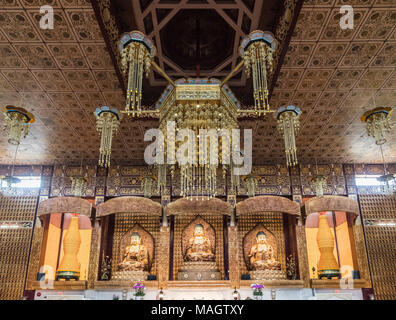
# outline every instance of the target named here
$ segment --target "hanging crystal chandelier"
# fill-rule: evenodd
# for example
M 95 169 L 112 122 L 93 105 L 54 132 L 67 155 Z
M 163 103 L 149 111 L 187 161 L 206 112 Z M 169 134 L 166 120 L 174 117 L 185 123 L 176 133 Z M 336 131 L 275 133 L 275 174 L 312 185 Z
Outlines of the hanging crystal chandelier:
M 256 114 L 265 114 L 270 111 L 269 100 L 268 75 L 273 69 L 273 54 L 277 46 L 277 41 L 270 32 L 254 31 L 251 34 L 243 40 L 240 47 L 240 54 L 243 59 L 247 76 L 248 77 L 253 76 L 253 83 L 255 107 Z
M 83 158 L 80 165 L 79 174 L 70 177 L 71 183 L 71 194 L 76 197 L 84 197 L 87 189 L 88 181 L 88 177 L 84 176 L 82 170 L 83 172 L 82 168 Z
M 73 196 L 77 197 L 81 197 L 85 196 L 85 193 L 87 188 L 88 178 L 83 176 L 74 176 L 70 178 L 72 183 L 71 184 L 71 192 Z
M 104 106 L 96 109 L 94 113 L 96 117 L 96 127 L 101 136 L 101 140 L 99 160 L 99 166 L 106 167 L 106 168 L 110 167 L 110 163 L 112 144 L 113 137 L 114 133 L 118 131 L 120 117 L 117 109 Z
M 167 128 L 169 123 L 175 123 L 175 135 L 184 129 L 190 130 L 191 134 L 197 138 L 191 143 L 191 153 L 189 159 L 184 163 L 177 163 L 180 170 L 180 177 L 181 197 L 187 197 L 200 196 L 215 197 L 217 193 L 217 183 L 218 171 L 222 171 L 224 179 L 230 167 L 231 159 L 227 162 L 222 154 L 231 155 L 232 135 L 232 130 L 238 128 L 237 114 L 239 103 L 227 86 L 222 88 L 219 80 L 213 79 L 181 79 L 176 81 L 175 88 L 166 91 L 157 103 L 157 107 L 160 111 L 160 122 L 159 127 L 165 135 L 165 150 L 168 150 Z M 216 140 L 221 149 L 214 162 L 211 158 L 210 144 L 207 143 L 209 136 L 201 136 L 202 130 L 215 132 Z M 176 141 L 175 145 L 176 153 L 181 152 L 184 141 Z M 171 176 L 175 171 L 175 166 L 171 165 Z M 160 182 L 164 175 L 159 172 Z M 229 140 L 222 137 L 228 133 Z M 166 170 L 160 166 L 161 170 Z
M 222 156 L 236 152 L 238 150 L 231 150 L 232 141 L 230 132 L 238 127 L 238 116 L 252 116 L 263 115 L 270 111 L 269 102 L 268 74 L 273 71 L 273 55 L 278 43 L 270 32 L 255 31 L 241 42 L 240 53 L 243 59 L 222 81 L 214 79 L 181 79 L 174 82 L 155 62 L 156 49 L 151 40 L 137 30 L 122 35 L 119 47 L 121 53 L 124 74 L 128 74 L 128 82 L 126 108 L 124 112 L 133 116 L 148 115 L 159 118 L 160 128 L 164 135 L 165 147 L 161 152 L 168 161 L 167 125 L 171 122 L 175 124 L 175 132 L 186 129 L 193 133 L 194 137 L 198 137 L 192 146 L 188 161 L 178 162 L 174 160 L 163 163 L 155 163 L 158 173 L 158 189 L 163 189 L 166 185 L 166 175 L 169 166 L 171 176 L 174 177 L 176 171 L 180 171 L 180 180 L 181 196 L 186 197 L 200 196 L 215 197 L 217 193 L 217 181 L 219 172 L 225 179 L 234 159 Z M 154 69 L 170 83 L 157 103 L 155 110 L 142 110 L 141 106 L 142 96 L 142 83 L 143 71 L 148 75 L 151 65 Z M 239 102 L 226 84 L 244 65 L 248 76 L 253 75 L 255 108 L 251 110 L 241 110 Z M 205 141 L 206 137 L 200 137 L 200 130 L 213 131 L 218 132 L 217 143 L 222 146 L 215 162 L 205 158 L 211 153 L 201 150 L 201 142 Z M 171 148 L 176 149 L 176 153 L 186 151 L 182 141 L 171 143 Z M 233 189 L 239 186 L 239 177 L 231 176 L 231 184 Z M 223 134 L 229 136 L 224 139 Z
M 279 108 L 277 115 L 278 123 L 278 128 L 279 132 L 283 135 L 284 139 L 286 159 L 287 166 L 294 166 L 298 164 L 297 155 L 296 138 L 296 134 L 298 133 L 300 125 L 299 119 L 301 112 L 300 107 L 291 106 Z
M 382 145 L 387 142 L 386 135 L 390 131 L 391 127 L 390 120 L 392 112 L 392 108 L 388 107 L 378 107 L 374 109 L 369 111 L 368 111 L 362 116 L 361 121 L 366 123 L 368 136 L 374 137 L 377 145 L 379 145 L 383 162 L 384 170 L 384 175 L 380 176 L 378 180 L 381 184 L 381 189 L 384 194 L 389 196 L 393 195 L 396 190 L 396 175 L 392 174 L 388 174 L 384 157 Z
M 388 107 L 378 107 L 374 109 L 369 111 L 368 111 L 362 116 L 361 121 L 367 124 L 367 134 L 375 139 L 377 145 L 381 145 L 387 142 L 386 135 L 391 129 L 390 121 L 392 109 Z
M 308 178 L 311 183 L 311 187 L 313 188 L 315 196 L 320 198 L 324 196 L 324 192 L 325 188 L 327 185 L 327 179 L 325 176 L 321 175 L 316 175 L 316 176 Z
M 383 151 L 382 145 L 380 145 L 381 154 L 383 162 L 384 170 L 384 175 L 381 176 L 376 179 L 381 183 L 381 189 L 382 193 L 388 196 L 392 196 L 396 191 L 396 174 L 389 174 L 387 170 L 386 164 Z
M 7 196 L 13 196 L 17 195 L 17 191 L 15 187 L 14 186 L 19 183 L 21 182 L 21 180 L 13 175 L 14 173 L 15 163 L 19 147 L 19 144 L 17 144 L 16 147 L 10 175 L 0 177 L 0 181 L 1 181 L 0 185 L 1 189 L 0 191 L 2 195 Z
M 3 112 L 5 116 L 4 130 L 8 130 L 8 143 L 15 145 L 19 145 L 22 134 L 25 139 L 29 131 L 29 125 L 35 121 L 34 116 L 23 108 L 9 105 L 3 108 Z
M 256 193 L 256 190 L 258 186 L 258 177 L 251 175 L 249 175 L 245 177 L 242 177 L 242 179 L 246 188 L 247 188 L 247 192 L 249 197 L 255 197 Z
M 123 73 L 128 75 L 127 95 L 125 112 L 129 115 L 138 116 L 141 114 L 142 93 L 142 88 L 143 72 L 145 72 L 147 78 L 148 77 L 153 58 L 156 54 L 156 49 L 151 40 L 139 31 L 131 31 L 133 32 L 123 34 L 120 40 L 119 48 L 121 52 Z
M 157 180 L 155 176 L 147 175 L 142 178 L 141 187 L 145 198 L 151 198 L 152 196 L 153 191 L 153 187 L 156 181 Z

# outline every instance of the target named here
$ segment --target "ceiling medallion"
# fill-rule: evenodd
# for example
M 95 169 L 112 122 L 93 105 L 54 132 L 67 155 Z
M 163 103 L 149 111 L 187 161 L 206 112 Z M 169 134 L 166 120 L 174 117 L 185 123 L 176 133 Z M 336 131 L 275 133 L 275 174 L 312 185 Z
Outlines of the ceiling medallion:
M 99 166 L 106 167 L 106 168 L 110 167 L 111 152 L 112 146 L 113 135 L 118 131 L 119 125 L 120 117 L 117 109 L 104 106 L 96 109 L 94 113 L 96 117 L 96 127 L 98 132 L 100 132 L 101 140 L 99 160 Z
M 8 143 L 15 145 L 19 145 L 22 134 L 25 139 L 29 131 L 29 125 L 35 121 L 34 116 L 23 108 L 9 105 L 3 108 L 3 113 L 5 116 L 4 130 L 8 130 Z
M 173 177 L 177 169 L 180 173 L 180 195 L 186 197 L 201 196 L 210 198 L 217 196 L 217 187 L 218 173 L 221 172 L 224 179 L 229 171 L 231 178 L 232 189 L 239 187 L 239 177 L 234 176 L 233 164 L 237 163 L 238 153 L 244 151 L 235 149 L 236 137 L 230 138 L 235 129 L 239 128 L 238 117 L 255 116 L 263 116 L 272 111 L 269 105 L 268 73 L 272 72 L 274 60 L 273 56 L 277 48 L 277 41 L 270 32 L 254 31 L 249 36 L 242 40 L 239 52 L 242 60 L 229 75 L 222 80 L 201 78 L 172 80 L 155 62 L 156 49 L 151 40 L 139 31 L 132 31 L 121 36 L 119 47 L 122 56 L 123 72 L 128 78 L 126 106 L 123 112 L 134 117 L 139 116 L 149 115 L 159 118 L 159 128 L 164 134 L 164 142 L 160 154 L 167 159 L 172 158 L 168 150 L 188 153 L 188 161 L 180 163 L 174 160 L 166 164 L 154 163 L 158 170 L 158 187 L 163 189 L 166 184 L 166 174 L 168 166 Z M 142 97 L 142 85 L 143 71 L 148 75 L 151 66 L 170 83 L 156 104 L 156 111 L 143 110 L 141 105 Z M 253 93 L 255 105 L 248 110 L 241 110 L 240 103 L 226 84 L 244 65 L 247 76 L 253 76 Z M 287 146 L 288 163 L 293 166 L 296 162 L 296 154 L 295 141 L 290 141 L 298 127 L 299 107 L 293 110 L 285 109 L 285 114 L 279 117 L 279 122 L 284 123 L 285 141 L 291 142 Z M 169 124 L 173 125 L 174 136 L 187 130 L 194 136 L 191 155 L 180 141 L 169 140 Z M 217 133 L 215 142 L 219 143 L 221 152 L 213 156 L 207 143 L 207 138 L 213 139 L 201 132 Z M 154 181 L 146 179 L 145 184 L 152 185 Z
M 279 108 L 277 115 L 278 125 L 278 131 L 282 134 L 284 138 L 285 150 L 287 166 L 294 166 L 298 164 L 297 155 L 296 139 L 295 137 L 299 130 L 300 125 L 299 118 L 301 114 L 301 111 L 299 107 L 291 106 Z
M 390 118 L 391 118 L 392 110 L 390 107 L 378 107 L 374 109 L 367 112 L 361 117 L 361 121 L 367 123 L 367 131 L 368 135 L 374 138 L 377 145 L 379 145 L 383 162 L 384 170 L 384 174 L 376 179 L 381 183 L 381 189 L 384 194 L 388 196 L 392 196 L 396 191 L 396 174 L 388 174 L 384 156 L 383 151 L 382 145 L 387 142 L 386 135 L 391 129 Z

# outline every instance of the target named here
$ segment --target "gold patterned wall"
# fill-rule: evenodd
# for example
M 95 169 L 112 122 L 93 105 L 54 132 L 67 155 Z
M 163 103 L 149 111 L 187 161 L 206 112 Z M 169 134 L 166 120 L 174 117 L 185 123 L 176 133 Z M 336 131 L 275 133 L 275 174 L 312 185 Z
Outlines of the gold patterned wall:
M 157 275 L 158 263 L 159 255 L 160 226 L 160 222 L 159 217 L 147 216 L 143 215 L 139 216 L 131 216 L 127 213 L 121 213 L 115 215 L 114 233 L 112 254 L 113 258 L 112 263 L 114 269 L 122 260 L 120 249 L 120 245 L 121 239 L 126 232 L 127 232 L 137 223 L 153 236 L 154 240 L 154 260 L 151 269 L 150 274 Z
M 33 222 L 38 196 L 28 196 L 6 197 L 0 196 L 0 225 L 12 224 L 15 228 L 0 228 L 0 300 L 21 299 L 23 295 L 24 285 L 27 268 L 32 232 Z
M 183 263 L 182 245 L 181 244 L 182 240 L 182 236 L 183 230 L 197 217 L 191 215 L 187 216 L 183 216 L 175 216 L 174 238 L 174 242 L 173 263 L 173 280 L 177 279 L 178 270 L 180 269 Z M 221 272 L 223 280 L 224 278 L 224 267 L 223 232 L 223 216 L 218 215 L 206 214 L 200 214 L 201 217 L 214 228 L 215 232 L 216 242 L 216 253 L 216 262 L 217 266 Z
M 240 264 L 241 274 L 246 274 L 248 272 L 243 254 L 243 240 L 246 234 L 259 224 L 261 224 L 275 236 L 278 250 L 278 257 L 275 258 L 281 263 L 281 267 L 284 272 L 285 270 L 285 245 L 283 228 L 283 224 L 282 213 L 273 213 L 269 212 L 258 215 L 251 215 L 247 214 L 240 217 L 238 222 L 239 244 L 239 258 Z
M 374 221 L 379 220 L 383 221 L 396 219 L 396 199 L 377 194 L 367 194 L 359 196 L 364 223 L 368 254 L 375 296 L 376 299 L 383 300 L 396 300 L 396 227 L 390 226 L 376 225 Z

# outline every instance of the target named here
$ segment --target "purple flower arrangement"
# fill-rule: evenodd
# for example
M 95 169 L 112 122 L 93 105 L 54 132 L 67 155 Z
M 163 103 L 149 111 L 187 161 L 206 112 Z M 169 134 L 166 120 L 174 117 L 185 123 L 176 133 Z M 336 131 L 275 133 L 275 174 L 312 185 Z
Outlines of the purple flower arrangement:
M 263 294 L 262 290 L 264 287 L 264 285 L 260 284 L 252 284 L 251 287 L 253 290 L 253 295 L 258 296 L 262 296 Z
M 145 289 L 145 285 L 141 283 L 137 282 L 139 283 L 137 283 L 132 287 L 136 292 L 135 291 L 135 296 L 141 296 L 141 297 L 145 295 L 144 291 Z

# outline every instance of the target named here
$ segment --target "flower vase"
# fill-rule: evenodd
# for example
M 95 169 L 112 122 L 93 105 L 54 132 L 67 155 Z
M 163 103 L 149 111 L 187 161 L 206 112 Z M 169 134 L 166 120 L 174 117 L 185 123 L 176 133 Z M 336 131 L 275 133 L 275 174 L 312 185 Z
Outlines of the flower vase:
M 135 300 L 144 300 L 144 296 L 135 296 Z
M 263 295 L 255 295 L 254 298 L 256 300 L 263 300 Z

